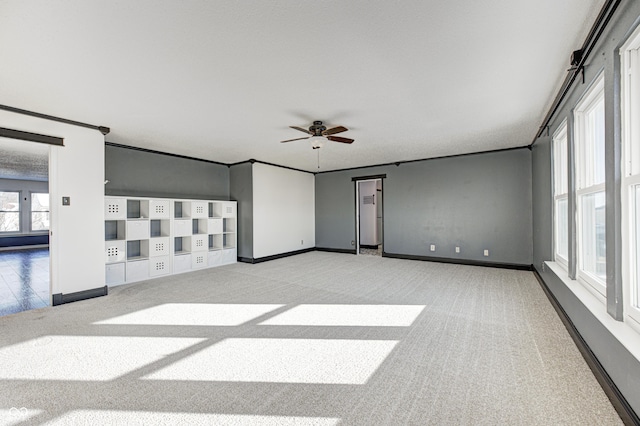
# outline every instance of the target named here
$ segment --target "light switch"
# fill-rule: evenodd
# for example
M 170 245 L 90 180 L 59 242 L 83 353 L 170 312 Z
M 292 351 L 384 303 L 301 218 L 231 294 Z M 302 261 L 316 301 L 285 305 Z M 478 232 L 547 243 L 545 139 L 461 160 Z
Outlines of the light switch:
M 66 196 L 63 196 L 62 199 L 62 205 L 65 206 L 69 206 L 70 204 L 70 197 Z

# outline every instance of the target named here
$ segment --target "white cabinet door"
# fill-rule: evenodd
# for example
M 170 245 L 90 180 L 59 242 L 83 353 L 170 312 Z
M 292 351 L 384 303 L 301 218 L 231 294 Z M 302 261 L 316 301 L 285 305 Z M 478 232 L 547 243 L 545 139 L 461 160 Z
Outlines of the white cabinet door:
M 105 263 L 109 263 L 120 262 L 126 260 L 126 242 L 123 240 L 117 240 L 113 241 L 105 241 L 105 253 L 106 259 Z
M 170 254 L 170 237 L 160 237 L 158 238 L 153 238 L 149 240 L 149 257 L 165 256 Z
M 174 260 L 173 269 L 175 273 L 185 272 L 191 270 L 191 254 L 183 254 L 174 256 Z
M 194 218 L 203 218 L 203 219 L 208 217 L 208 202 L 204 201 L 192 201 L 191 204 L 191 217 Z
M 205 251 L 208 249 L 208 236 L 206 235 L 193 235 L 190 239 L 191 246 L 190 249 L 192 252 Z
M 160 256 L 162 257 L 153 258 L 149 260 L 149 276 L 152 277 L 160 276 L 169 274 L 171 271 L 171 256 Z
M 193 253 L 191 255 L 192 264 L 191 265 L 192 269 L 199 269 L 203 268 L 207 266 L 207 258 L 208 254 L 205 250 L 205 252 L 201 252 Z
M 222 250 L 214 250 L 208 252 L 208 266 L 212 267 L 221 265 L 222 259 Z
M 115 264 L 107 264 L 105 270 L 106 268 L 106 277 L 105 281 L 106 285 L 114 285 L 123 284 L 125 281 L 125 263 L 117 263 Z
M 227 218 L 236 217 L 236 207 L 237 203 L 235 202 L 223 202 L 223 206 L 222 217 Z
M 226 249 L 222 250 L 222 256 L 221 263 L 223 264 L 227 264 L 236 263 L 237 261 L 237 253 L 236 249 Z
M 189 236 L 192 235 L 193 224 L 191 219 L 174 219 L 174 236 L 179 237 Z
M 170 200 L 149 200 L 149 219 L 170 219 L 170 207 L 171 203 Z
M 127 282 L 132 282 L 136 281 L 143 280 L 149 277 L 149 260 L 140 260 L 136 261 L 128 262 L 126 268 L 126 278 Z
M 207 220 L 207 233 L 210 234 L 221 234 L 223 231 L 223 222 L 221 218 L 212 218 Z
M 126 198 L 105 198 L 105 220 L 121 220 L 126 219 Z
M 127 229 L 126 234 L 127 240 L 139 240 L 148 239 L 150 234 L 149 227 L 149 220 L 129 220 L 126 224 Z

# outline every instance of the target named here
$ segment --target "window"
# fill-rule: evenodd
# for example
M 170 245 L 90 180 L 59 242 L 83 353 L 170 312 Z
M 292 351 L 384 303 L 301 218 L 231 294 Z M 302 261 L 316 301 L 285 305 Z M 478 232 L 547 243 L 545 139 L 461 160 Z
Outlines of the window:
M 579 280 L 603 298 L 606 294 L 605 209 L 605 148 L 604 107 L 604 78 L 601 74 L 576 107 L 575 112 L 575 139 L 576 203 L 578 223 L 576 231 L 577 253 L 577 275 Z
M 5 232 L 20 232 L 20 192 L 4 192 L 0 191 L 0 233 Z
M 554 182 L 554 232 L 555 254 L 555 261 L 566 267 L 568 258 L 568 174 L 567 139 L 567 124 L 565 120 L 558 128 L 553 136 L 553 168 L 554 172 L 553 176 Z
M 31 193 L 31 231 L 41 231 L 49 229 L 49 193 Z
M 640 326 L 640 116 L 640 52 L 640 29 L 638 29 L 620 50 L 621 62 L 622 162 L 621 167 L 622 235 L 622 275 L 625 292 L 625 308 L 626 320 L 631 320 L 631 324 Z

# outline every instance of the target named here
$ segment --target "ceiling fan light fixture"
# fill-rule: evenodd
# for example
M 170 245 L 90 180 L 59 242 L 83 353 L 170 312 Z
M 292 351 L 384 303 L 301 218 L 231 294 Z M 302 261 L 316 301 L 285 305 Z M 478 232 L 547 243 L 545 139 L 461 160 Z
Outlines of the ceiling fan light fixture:
M 317 149 L 323 147 L 326 141 L 326 138 L 322 136 L 312 136 L 309 140 L 313 149 Z

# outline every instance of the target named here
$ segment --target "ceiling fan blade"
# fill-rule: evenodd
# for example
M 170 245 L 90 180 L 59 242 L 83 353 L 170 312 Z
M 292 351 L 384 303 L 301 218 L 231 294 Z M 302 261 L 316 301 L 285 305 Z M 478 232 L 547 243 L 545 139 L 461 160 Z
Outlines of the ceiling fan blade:
M 302 128 L 297 126 L 289 126 L 289 127 L 303 132 L 309 134 L 314 134 L 311 132 L 307 129 Z
M 353 139 L 336 136 L 327 136 L 327 138 L 328 140 L 342 143 L 350 144 L 354 142 L 354 140 Z
M 347 131 L 349 130 L 346 127 L 342 126 L 337 126 L 326 130 L 322 132 L 322 135 L 326 136 L 335 134 Z
M 289 142 L 294 141 L 306 139 L 308 139 L 311 137 L 301 137 L 303 138 L 298 138 L 287 140 L 281 141 L 281 143 Z

